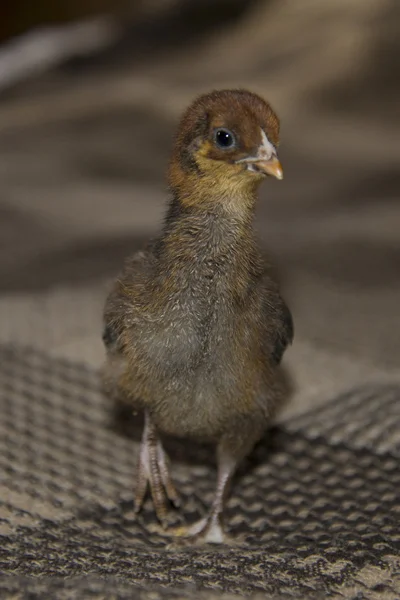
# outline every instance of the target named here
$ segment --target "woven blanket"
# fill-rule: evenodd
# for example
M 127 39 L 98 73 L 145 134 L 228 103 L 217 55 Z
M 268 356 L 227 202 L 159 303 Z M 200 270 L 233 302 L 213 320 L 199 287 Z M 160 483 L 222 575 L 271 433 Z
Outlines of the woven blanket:
M 0 103 L 0 531 L 0 598 L 141 598 L 226 598 L 393 600 L 400 599 L 400 366 L 400 209 L 395 188 L 398 181 L 398 151 L 394 134 L 391 95 L 395 40 L 391 34 L 398 3 L 342 2 L 316 4 L 309 0 L 299 14 L 291 2 L 256 4 L 236 20 L 192 42 L 185 38 L 186 51 L 162 39 L 151 58 L 136 54 L 120 63 L 121 47 L 102 60 L 66 65 L 11 90 Z M 198 91 L 238 84 L 267 96 L 283 120 L 281 154 L 286 179 L 264 183 L 255 221 L 262 246 L 276 264 L 284 295 L 293 313 L 297 336 L 282 365 L 292 381 L 292 396 L 235 478 L 227 513 L 227 526 L 244 544 L 172 550 L 158 528 L 150 499 L 139 516 L 133 514 L 134 474 L 142 421 L 103 396 L 98 373 L 104 356 L 101 338 L 101 312 L 108 286 L 126 256 L 137 249 L 159 229 L 165 205 L 164 173 L 174 128 L 180 112 Z M 189 523 L 204 513 L 212 496 L 216 472 L 212 448 L 169 438 L 165 443 L 172 460 L 173 477 L 182 496 L 182 517 Z M 347 45 L 336 35 L 332 23 L 352 32 Z M 292 32 L 305 31 L 307 45 Z

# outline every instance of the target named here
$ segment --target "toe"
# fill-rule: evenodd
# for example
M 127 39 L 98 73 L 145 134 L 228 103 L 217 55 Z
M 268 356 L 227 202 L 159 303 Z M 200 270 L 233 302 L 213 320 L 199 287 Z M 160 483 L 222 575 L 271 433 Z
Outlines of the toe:
M 174 543 L 181 545 L 188 545 L 209 543 L 220 544 L 228 543 L 233 540 L 225 531 L 219 518 L 211 517 L 206 517 L 188 526 L 182 526 L 169 529 L 167 533 L 175 538 Z
M 164 482 L 165 489 L 169 500 L 175 508 L 179 508 L 181 506 L 181 502 L 178 494 L 171 480 L 169 480 Z
M 171 520 L 169 517 L 169 500 L 175 507 L 179 507 L 180 503 L 178 494 L 169 475 L 168 460 L 161 443 L 157 437 L 155 431 L 151 431 L 145 430 L 144 436 L 140 447 L 137 474 L 137 482 L 134 497 L 135 512 L 138 513 L 142 508 L 148 487 L 149 487 L 157 517 L 163 528 L 166 529 Z
M 175 487 L 170 476 L 169 469 L 169 461 L 166 455 L 160 442 L 159 441 L 157 448 L 157 454 L 158 464 L 162 481 L 168 498 L 171 502 L 175 508 L 179 508 L 180 504 L 180 499 Z
M 146 493 L 147 490 L 149 477 L 147 468 L 145 464 L 139 459 L 139 463 L 137 471 L 137 477 L 136 488 L 134 494 L 134 509 L 137 514 L 142 508 Z

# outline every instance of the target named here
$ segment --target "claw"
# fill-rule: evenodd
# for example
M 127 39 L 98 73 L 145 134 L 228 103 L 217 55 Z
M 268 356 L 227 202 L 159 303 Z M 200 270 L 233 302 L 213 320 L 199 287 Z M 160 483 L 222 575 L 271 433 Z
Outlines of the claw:
M 137 477 L 137 485 L 134 497 L 134 509 L 137 514 L 142 508 L 148 486 L 149 486 L 157 517 L 164 529 L 168 526 L 169 522 L 168 513 L 168 499 L 175 507 L 179 507 L 179 497 L 169 474 L 168 460 L 154 426 L 146 412 L 144 431 L 139 454 L 139 459 Z

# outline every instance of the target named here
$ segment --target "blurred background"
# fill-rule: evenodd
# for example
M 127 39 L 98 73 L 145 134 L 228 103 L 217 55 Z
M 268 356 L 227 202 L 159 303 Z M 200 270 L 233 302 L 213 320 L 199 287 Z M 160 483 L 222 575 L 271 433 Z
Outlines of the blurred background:
M 332 394 L 366 380 L 397 373 L 400 355 L 400 240 L 398 108 L 399 104 L 400 4 L 397 0 L 120 0 L 38 0 L 3 0 L 0 36 L 0 343 L 31 345 L 47 353 L 98 367 L 102 360 L 101 311 L 109 281 L 120 268 L 123 258 L 144 243 L 160 226 L 166 199 L 164 177 L 172 135 L 180 113 L 196 94 L 215 88 L 241 86 L 259 93 L 270 101 L 283 122 L 280 155 L 285 175 L 283 182 L 269 181 L 264 184 L 257 213 L 257 226 L 261 241 L 278 266 L 284 293 L 293 311 L 296 325 L 296 343 L 286 357 L 298 385 L 294 400 L 284 417 L 331 398 Z

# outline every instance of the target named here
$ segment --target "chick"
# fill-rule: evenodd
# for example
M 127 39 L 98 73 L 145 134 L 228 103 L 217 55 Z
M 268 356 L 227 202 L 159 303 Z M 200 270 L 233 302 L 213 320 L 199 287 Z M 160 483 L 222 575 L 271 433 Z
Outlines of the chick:
M 134 409 L 144 410 L 145 422 L 140 451 L 135 494 L 135 509 L 140 511 L 149 485 L 158 521 L 166 525 L 168 500 L 178 507 L 179 498 L 170 476 L 168 462 L 158 433 L 216 443 L 218 470 L 215 496 L 207 516 L 194 525 L 173 530 L 172 534 L 181 535 L 195 541 L 220 543 L 227 540 L 222 518 L 227 488 L 238 464 L 251 450 L 264 433 L 273 410 L 281 397 L 276 368 L 293 336 L 293 324 L 291 314 L 263 262 L 253 230 L 253 218 L 259 184 L 269 175 L 282 180 L 282 169 L 277 156 L 279 121 L 269 104 L 255 94 L 242 90 L 221 90 L 198 97 L 184 114 L 175 139 L 168 175 L 170 194 L 169 207 L 161 234 L 147 248 L 127 261 L 106 302 L 103 337 L 107 351 L 104 380 L 112 383 L 129 401 Z

